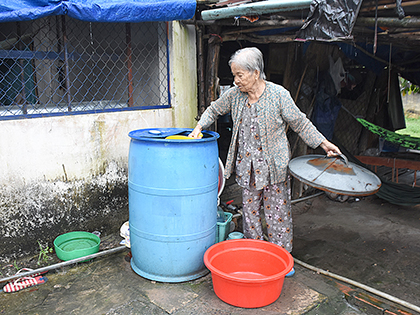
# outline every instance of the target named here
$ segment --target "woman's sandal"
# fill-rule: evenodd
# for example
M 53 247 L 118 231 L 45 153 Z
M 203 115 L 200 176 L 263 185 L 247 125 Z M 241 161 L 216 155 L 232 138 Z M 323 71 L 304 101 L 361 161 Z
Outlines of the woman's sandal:
M 16 280 L 7 284 L 3 287 L 3 292 L 5 292 L 10 293 L 19 291 L 26 288 L 44 283 L 49 279 L 45 277 L 39 275 L 44 274 L 48 272 L 46 270 L 45 272 L 37 273 L 32 274 L 32 275 L 16 279 Z M 27 268 L 22 268 L 15 274 L 17 275 L 21 273 L 26 273 L 32 271 L 33 271 L 33 269 Z
M 22 268 L 18 271 L 17 271 L 15 275 L 17 275 L 23 273 L 27 273 L 31 271 L 35 271 L 33 269 L 27 268 Z M 29 277 L 35 277 L 40 275 L 43 274 L 47 273 L 49 271 L 43 271 L 45 272 L 40 272 L 26 275 Z
M 19 291 L 26 288 L 45 283 L 48 279 L 46 277 L 42 276 L 38 276 L 34 277 L 27 277 L 19 278 L 14 281 L 7 284 L 3 287 L 3 292 L 10 293 Z

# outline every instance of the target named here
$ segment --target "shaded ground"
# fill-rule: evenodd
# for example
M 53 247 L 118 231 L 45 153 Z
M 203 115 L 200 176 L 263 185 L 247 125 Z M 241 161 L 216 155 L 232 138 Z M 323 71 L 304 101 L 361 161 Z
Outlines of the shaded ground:
M 0 293 L 0 313 L 13 315 L 22 314 L 40 314 L 44 315 L 67 314 L 84 314 L 133 315 L 137 314 L 146 315 L 163 315 L 167 314 L 180 315 L 196 314 L 205 315 L 255 315 L 299 314 L 312 315 L 318 314 L 327 315 L 361 315 L 365 314 L 352 307 L 344 298 L 342 293 L 330 282 L 321 276 L 297 266 L 297 273 L 294 277 L 285 279 L 282 292 L 280 298 L 272 304 L 256 309 L 246 309 L 232 306 L 221 301 L 214 293 L 210 274 L 195 280 L 177 284 L 160 283 L 143 278 L 134 273 L 130 266 L 127 251 L 95 259 L 90 262 L 61 268 L 47 274 L 48 282 L 44 284 L 14 293 Z
M 372 308 L 360 300 L 360 294 L 366 297 L 366 292 L 343 282 L 339 284 L 332 278 L 325 277 L 296 264 L 296 276 L 286 279 L 280 299 L 270 306 L 256 310 L 248 310 L 232 307 L 219 300 L 213 292 L 210 274 L 197 280 L 179 284 L 162 284 L 142 278 L 131 270 L 126 252 L 49 272 L 47 283 L 33 288 L 10 294 L 0 293 L 0 314 L 7 314 L 287 314 L 326 315 L 383 314 L 402 313 L 394 310 L 404 309 L 407 314 L 420 314 L 382 298 L 379 309 Z M 374 196 L 363 198 L 359 201 L 343 202 L 332 201 L 325 195 L 293 204 L 294 228 L 295 234 L 293 256 L 298 259 L 311 265 L 358 282 L 420 307 L 420 207 L 403 207 L 393 205 Z M 240 191 L 236 185 L 228 185 L 222 196 L 222 201 L 233 200 L 233 204 L 240 205 Z M 102 236 L 101 250 L 117 246 L 121 238 L 117 235 Z M 37 269 L 38 256 L 20 263 Z M 342 289 L 348 286 L 356 290 L 357 298 Z M 55 255 L 51 254 L 50 264 L 57 262 Z M 7 268 L 15 268 L 2 266 L 3 277 Z
M 307 202 L 294 205 L 295 243 L 293 255 L 297 258 L 310 264 L 357 281 L 392 295 L 416 305 L 420 305 L 420 229 L 420 206 L 406 207 L 393 205 L 374 196 L 368 197 L 358 202 L 348 203 L 342 203 L 329 200 L 325 195 Z
M 344 202 L 333 201 L 325 195 L 293 204 L 294 236 L 294 248 L 292 253 L 295 258 L 316 267 L 350 279 L 418 306 L 420 306 L 420 241 L 420 205 L 410 207 L 394 205 L 375 196 L 371 196 L 359 198 L 351 198 Z M 227 194 L 221 197 L 228 196 L 239 206 L 241 202 L 240 190 L 234 185 L 227 185 Z

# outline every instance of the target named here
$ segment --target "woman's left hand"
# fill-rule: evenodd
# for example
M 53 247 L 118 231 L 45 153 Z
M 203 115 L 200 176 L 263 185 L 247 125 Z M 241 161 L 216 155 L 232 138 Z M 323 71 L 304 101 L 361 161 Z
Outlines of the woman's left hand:
M 203 136 L 201 132 L 202 132 L 202 126 L 198 124 L 197 124 L 193 131 L 187 136 L 195 139 L 201 139 Z
M 326 152 L 328 157 L 330 157 L 342 154 L 339 148 L 335 145 L 326 139 L 320 144 L 320 145 L 322 149 Z

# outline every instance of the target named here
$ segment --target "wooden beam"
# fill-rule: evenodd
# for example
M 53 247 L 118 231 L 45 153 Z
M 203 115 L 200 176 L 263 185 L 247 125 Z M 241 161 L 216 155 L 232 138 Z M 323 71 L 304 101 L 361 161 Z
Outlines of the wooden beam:
M 420 171 L 420 161 L 407 160 L 394 158 L 390 158 L 367 156 L 355 156 L 359 161 L 363 163 L 372 167 L 375 172 L 377 172 L 377 166 L 383 166 L 388 167 L 392 169 L 392 181 L 398 182 L 399 181 L 398 177 L 399 173 L 398 169 L 409 169 L 414 171 L 413 185 L 417 187 L 417 172 Z
M 250 33 L 263 31 L 277 29 L 281 27 L 282 26 L 260 26 L 256 27 L 243 29 L 241 28 L 242 29 L 235 28 L 237 29 L 231 29 L 222 33 L 221 36 L 233 35 L 231 34 L 236 35 L 239 33 L 241 34 Z
M 394 0 L 393 3 L 378 4 L 378 10 L 382 10 L 393 9 L 396 7 L 396 4 Z M 418 5 L 420 4 L 420 1 L 418 0 L 414 0 L 416 1 L 405 1 L 401 3 L 402 8 L 403 7 L 407 7 L 411 6 Z M 376 7 L 375 5 L 369 6 L 367 6 L 366 4 L 361 8 L 360 12 L 366 12 L 375 11 Z
M 224 42 L 231 41 L 244 40 L 259 44 L 278 43 L 282 43 L 293 42 L 295 39 L 295 35 L 291 35 L 263 36 L 255 36 L 244 34 L 238 33 L 240 34 L 232 34 L 224 36 L 222 38 Z
M 409 160 L 393 158 L 380 157 L 368 156 L 355 156 L 358 160 L 365 164 L 370 165 L 382 166 L 400 168 L 408 168 L 408 169 L 420 171 L 420 161 Z
M 205 21 L 201 20 L 186 20 L 182 22 L 185 24 L 192 24 L 208 26 L 212 26 L 216 25 L 220 26 L 243 27 L 259 27 L 263 26 L 282 27 L 288 26 L 294 27 L 292 26 L 301 27 L 304 23 L 305 19 L 291 19 L 284 17 L 278 17 L 278 15 L 276 19 L 264 20 L 260 20 L 253 22 L 243 19 L 238 19 L 232 22 L 232 19 L 212 20 Z
M 420 18 L 406 17 L 402 19 L 394 18 L 388 18 L 382 17 L 378 18 L 377 19 L 377 25 L 380 27 L 387 27 L 410 28 L 416 28 L 420 27 Z M 374 27 L 375 25 L 375 18 L 373 17 L 358 17 L 356 21 L 355 25 L 362 26 Z M 420 5 L 420 0 L 419 3 Z

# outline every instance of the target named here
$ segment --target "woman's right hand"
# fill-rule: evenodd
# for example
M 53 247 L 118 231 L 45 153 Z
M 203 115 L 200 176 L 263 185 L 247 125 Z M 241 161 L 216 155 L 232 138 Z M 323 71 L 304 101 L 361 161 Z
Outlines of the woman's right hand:
M 340 150 L 337 146 L 325 139 L 320 145 L 324 150 L 327 154 L 328 157 L 331 157 L 336 156 L 342 154 Z
M 197 125 L 194 129 L 194 130 L 187 136 L 195 139 L 199 139 L 203 137 L 202 132 L 201 134 L 202 129 L 201 125 L 197 124 Z

